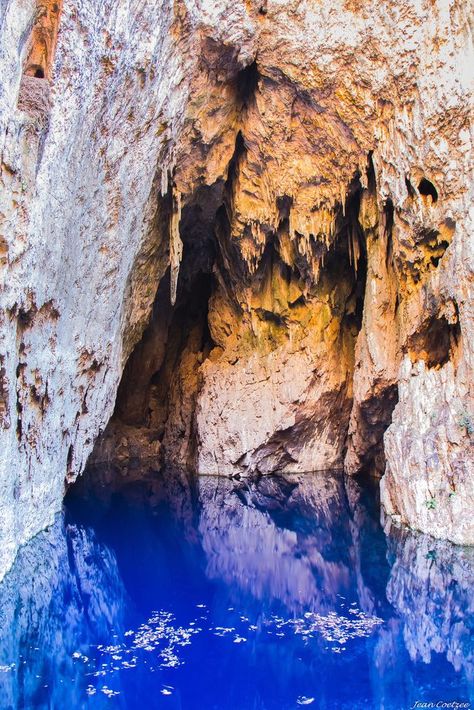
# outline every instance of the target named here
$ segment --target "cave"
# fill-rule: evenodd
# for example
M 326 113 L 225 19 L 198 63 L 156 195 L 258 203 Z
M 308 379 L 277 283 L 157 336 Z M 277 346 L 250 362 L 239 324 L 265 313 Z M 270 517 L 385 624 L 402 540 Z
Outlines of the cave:
M 438 198 L 438 192 L 432 182 L 427 179 L 428 178 L 423 177 L 418 184 L 418 188 L 419 192 L 422 197 L 426 197 L 430 196 L 432 200 L 433 204 L 437 202 Z
M 236 79 L 237 93 L 237 97 L 239 102 L 243 108 L 246 108 L 253 98 L 258 86 L 258 82 L 260 77 L 256 60 L 239 72 Z
M 23 66 L 23 75 L 39 79 L 49 78 L 50 74 L 56 46 L 60 20 L 62 9 L 62 0 L 58 3 L 53 0 L 37 0 L 35 18 L 27 44 L 27 51 Z
M 339 356 L 347 371 L 333 391 L 323 391 L 310 409 L 298 411 L 295 423 L 289 428 L 279 428 L 251 454 L 241 452 L 227 471 L 227 475 L 239 475 L 244 471 L 258 475 L 283 467 L 289 471 L 298 461 L 294 447 L 309 445 L 329 427 L 328 444 L 339 452 L 329 467 L 342 466 L 352 401 L 349 392 L 353 371 L 353 351 L 362 325 L 367 272 L 367 249 L 359 218 L 362 189 L 357 175 L 349 189 L 344 206 L 340 206 L 335 217 L 336 238 L 326 251 L 317 239 L 310 240 L 311 256 L 297 257 L 292 264 L 286 263 L 281 254 L 282 245 L 287 237 L 292 200 L 284 195 L 277 202 L 280 220 L 277 233 L 269 232 L 256 271 L 250 276 L 229 236 L 230 197 L 241 157 L 245 154 L 245 141 L 239 132 L 226 181 L 198 191 L 183 209 L 180 224 L 182 253 L 174 305 L 170 297 L 170 268 L 159 283 L 149 324 L 127 361 L 118 390 L 114 413 L 103 435 L 98 439 L 88 467 L 97 468 L 106 462 L 119 470 L 133 470 L 139 478 L 141 463 L 152 460 L 155 470 L 169 466 L 181 466 L 193 472 L 200 469 L 197 447 L 200 437 L 195 411 L 202 389 L 202 367 L 208 358 L 216 363 L 226 349 L 221 337 L 233 339 L 232 328 L 247 328 L 236 333 L 239 350 L 221 360 L 224 370 L 245 357 L 245 347 L 257 352 L 269 353 L 292 339 L 309 313 L 318 328 L 320 316 L 312 316 L 326 299 L 339 325 L 330 357 L 337 369 Z M 383 397 L 371 409 L 371 425 L 379 445 L 384 430 L 388 426 L 393 405 L 385 407 Z M 222 325 L 219 321 L 222 304 L 231 309 L 234 325 Z M 242 284 L 246 284 L 248 304 L 244 313 L 239 302 Z M 324 270 L 317 279 L 310 263 L 324 261 Z M 380 452 L 374 445 L 364 460 L 364 466 Z M 212 324 L 209 317 L 209 302 L 220 298 L 214 306 Z
M 474 481 L 474 273 L 470 210 L 469 134 L 474 119 L 467 92 L 472 38 L 468 2 L 279 2 L 256 0 L 68 2 L 60 0 L 1 0 L 0 23 L 2 183 L 0 253 L 0 689 L 4 708 L 107 708 L 166 710 L 398 709 L 440 705 L 473 705 Z
M 92 468 L 112 459 L 114 466 L 139 467 L 141 462 L 151 458 L 158 467 L 165 463 L 172 463 L 173 456 L 179 451 L 179 464 L 192 464 L 193 431 L 193 413 L 198 384 L 195 374 L 214 346 L 208 326 L 208 302 L 215 288 L 214 266 L 217 258 L 218 247 L 214 234 L 214 225 L 217 196 L 222 192 L 222 185 L 200 191 L 193 202 L 182 211 L 180 234 L 183 246 L 175 302 L 171 302 L 170 267 L 160 281 L 156 294 L 149 323 L 126 363 L 117 394 L 114 413 L 104 433 L 99 439 L 90 461 Z M 186 383 L 184 399 L 174 390 L 182 384 L 180 378 Z

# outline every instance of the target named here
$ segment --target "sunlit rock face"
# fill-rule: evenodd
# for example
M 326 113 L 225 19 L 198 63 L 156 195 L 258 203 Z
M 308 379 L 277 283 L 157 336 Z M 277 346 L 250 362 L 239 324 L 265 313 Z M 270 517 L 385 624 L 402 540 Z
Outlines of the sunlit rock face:
M 103 444 L 186 464 L 203 473 L 294 471 L 343 466 L 352 474 L 371 462 L 388 465 L 382 501 L 387 510 L 409 524 L 457 541 L 474 542 L 472 523 L 461 526 L 445 488 L 453 478 L 459 509 L 472 522 L 472 494 L 465 480 L 472 476 L 473 396 L 472 229 L 470 214 L 470 33 L 466 3 L 454 0 L 391 3 L 235 2 L 160 2 L 131 0 L 126 9 L 115 0 L 74 4 L 9 0 L 1 7 L 1 61 L 0 145 L 2 149 L 0 263 L 1 570 L 8 567 L 19 545 L 52 520 L 68 483 L 81 472 L 97 438 L 110 419 L 122 378 L 115 415 Z M 430 460 L 433 440 L 439 462 L 435 478 Z M 418 431 L 418 441 L 407 444 L 407 431 Z M 434 497 L 438 515 L 426 504 Z

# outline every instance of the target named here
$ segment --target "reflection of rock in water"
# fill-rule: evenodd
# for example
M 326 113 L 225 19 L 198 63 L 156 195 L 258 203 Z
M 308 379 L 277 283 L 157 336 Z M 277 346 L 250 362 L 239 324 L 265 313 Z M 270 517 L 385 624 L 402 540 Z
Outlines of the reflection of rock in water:
M 107 640 L 120 629 L 124 602 L 124 591 L 117 569 L 115 557 L 108 548 L 98 543 L 92 531 L 76 525 L 66 525 L 62 516 L 58 516 L 54 524 L 19 551 L 15 564 L 0 586 L 0 665 L 4 667 L 14 663 L 13 667 L 0 673 L 1 708 L 65 707 L 84 707 L 85 669 L 73 659 L 73 653 L 84 651 L 92 641 Z
M 474 679 L 474 549 L 461 547 L 420 534 L 397 529 L 392 526 L 388 540 L 390 558 L 392 565 L 390 577 L 387 587 L 387 597 L 404 621 L 403 635 L 405 646 L 412 660 L 421 660 L 425 663 L 430 663 L 433 654 L 443 653 L 457 671 L 462 671 L 471 685 Z
M 346 479 L 346 488 L 352 516 L 351 528 L 355 544 L 357 575 L 358 580 L 364 579 L 364 584 L 359 587 L 360 605 L 367 612 L 377 608 L 383 598 L 391 608 L 383 628 L 379 630 L 373 651 L 374 664 L 373 681 L 374 697 L 379 707 L 409 707 L 413 704 L 409 689 L 417 688 L 414 669 L 430 662 L 436 654 L 446 658 L 459 673 L 458 688 L 472 686 L 473 670 L 473 625 L 474 550 L 463 549 L 448 542 L 437 541 L 425 535 L 393 527 L 388 519 L 383 544 L 375 533 L 380 526 L 368 512 L 367 497 L 375 492 L 360 487 L 354 479 Z M 387 559 L 388 565 L 379 564 L 382 553 Z M 464 691 L 460 691 L 460 699 L 464 699 Z M 409 664 L 408 657 L 415 665 Z
M 291 610 L 309 609 L 323 611 L 334 608 L 337 595 L 349 594 L 354 585 L 352 560 L 355 554 L 350 526 L 350 516 L 342 477 L 325 474 L 312 474 L 296 476 L 264 477 L 257 481 L 237 484 L 227 479 L 201 478 L 199 482 L 201 509 L 199 527 L 202 538 L 202 544 L 208 560 L 207 573 L 211 578 L 222 580 L 238 592 L 249 593 L 259 599 L 272 599 L 281 601 Z
M 106 643 L 115 643 L 107 658 L 108 674 L 119 683 L 123 693 L 117 703 L 147 682 L 150 639 L 156 638 L 157 665 L 168 662 L 178 676 L 180 658 L 172 656 L 183 627 L 191 643 L 185 666 L 201 667 L 199 644 L 214 636 L 222 645 L 216 670 L 229 686 L 230 707 L 239 707 L 243 677 L 256 672 L 253 659 L 270 674 L 277 670 L 275 682 L 282 694 L 297 679 L 318 677 L 315 668 L 324 669 L 317 699 L 332 708 L 334 678 L 345 677 L 348 702 L 340 707 L 353 709 L 351 684 L 358 693 L 358 677 L 365 674 L 373 703 L 362 707 L 397 709 L 413 706 L 412 691 L 426 688 L 426 678 L 445 689 L 455 687 L 462 700 L 473 677 L 472 637 L 474 562 L 466 550 L 405 531 L 392 530 L 387 537 L 381 528 L 374 494 L 357 481 L 329 473 L 270 476 L 244 481 L 212 477 L 193 477 L 182 471 L 161 470 L 144 465 L 141 470 L 128 465 L 111 482 L 109 469 L 95 469 L 81 487 L 91 500 L 107 512 L 97 526 L 116 553 L 98 544 L 93 533 L 77 525 L 65 526 L 61 520 L 22 551 L 17 564 L 0 589 L 2 638 L 0 664 L 8 664 L 22 652 L 28 663 L 0 675 L 4 698 L 19 700 L 22 687 L 37 689 L 57 678 L 69 679 L 68 695 L 54 685 L 52 705 L 79 707 L 86 685 L 84 673 L 95 669 L 94 651 L 87 648 L 101 633 Z M 146 614 L 123 635 L 121 620 L 125 612 L 123 584 L 127 585 L 133 602 L 145 600 Z M 235 667 L 234 642 L 242 649 L 241 666 Z M 34 647 L 51 648 L 49 662 Z M 74 650 L 90 657 L 87 663 L 81 657 L 71 662 Z M 125 667 L 134 668 L 127 682 L 120 673 Z M 115 644 L 123 657 L 115 669 Z M 174 620 L 167 612 L 168 607 L 176 612 Z M 88 507 L 82 498 L 78 511 Z
M 66 504 L 80 515 L 84 509 L 103 509 L 111 508 L 116 505 L 118 496 L 129 508 L 133 507 L 144 510 L 144 516 L 153 509 L 158 510 L 160 514 L 168 514 L 180 523 L 187 539 L 195 540 L 194 513 L 193 507 L 196 502 L 196 484 L 193 476 L 185 469 L 173 467 L 159 468 L 154 460 L 140 461 L 134 459 L 119 463 L 99 464 L 88 467 L 69 490 L 66 499 Z
M 379 519 L 378 496 L 378 487 L 375 480 L 370 478 L 364 480 L 364 486 L 352 477 L 345 477 L 345 489 L 350 510 L 350 519 L 349 523 L 352 541 L 351 560 L 355 572 L 358 588 L 358 594 L 361 608 L 368 613 L 380 613 L 386 605 L 385 587 L 388 580 L 390 568 L 387 559 L 387 547 L 386 538 L 382 532 Z
M 368 499 L 374 495 L 352 479 L 345 482 L 338 476 L 316 474 L 303 476 L 264 477 L 258 481 L 235 482 L 227 479 L 201 478 L 199 482 L 200 513 L 199 529 L 206 558 L 208 576 L 232 589 L 235 601 L 243 606 L 248 596 L 258 600 L 263 608 L 274 601 L 283 603 L 290 615 L 312 610 L 325 614 L 337 609 L 342 596 L 355 601 L 366 614 L 381 616 L 386 620 L 373 639 L 374 664 L 371 673 L 374 696 L 382 707 L 409 707 L 411 702 L 410 688 L 418 687 L 419 660 L 428 663 L 433 653 L 445 655 L 456 671 L 460 671 L 459 688 L 465 688 L 473 679 L 474 552 L 409 531 L 393 530 L 385 537 Z

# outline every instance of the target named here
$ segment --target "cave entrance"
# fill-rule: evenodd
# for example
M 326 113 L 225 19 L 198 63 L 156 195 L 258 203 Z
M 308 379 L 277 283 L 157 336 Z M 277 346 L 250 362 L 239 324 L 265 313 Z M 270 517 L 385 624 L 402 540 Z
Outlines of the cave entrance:
M 393 220 L 385 219 L 385 236 L 374 227 L 372 237 L 362 228 L 359 218 L 364 189 L 357 175 L 335 220 L 335 240 L 326 252 L 321 240 L 311 239 L 312 260 L 307 254 L 296 255 L 293 265 L 285 262 L 281 253 L 291 204 L 281 204 L 282 220 L 277 233 L 270 232 L 258 268 L 252 276 L 241 274 L 242 262 L 233 253 L 233 242 L 229 239 L 228 204 L 229 185 L 225 182 L 200 188 L 183 208 L 179 225 L 182 253 L 174 304 L 171 297 L 171 269 L 160 281 L 148 327 L 126 363 L 117 396 L 115 410 L 105 432 L 99 439 L 89 462 L 89 469 L 106 462 L 112 472 L 107 482 L 120 481 L 117 470 L 136 480 L 145 478 L 147 462 L 151 462 L 154 473 L 172 465 L 191 471 L 202 470 L 200 463 L 218 445 L 227 457 L 224 465 L 246 475 L 300 464 L 297 451 L 311 447 L 317 462 L 319 441 L 325 426 L 325 467 L 343 466 L 352 445 L 359 457 L 351 474 L 380 460 L 383 450 L 383 434 L 390 422 L 396 399 L 396 387 L 378 389 L 368 401 L 362 401 L 353 415 L 353 384 L 357 338 L 363 326 L 368 265 L 368 238 L 379 239 L 383 262 L 391 260 L 389 246 Z M 315 395 L 308 408 L 295 409 L 295 424 L 284 430 L 277 428 L 250 450 L 234 456 L 234 439 L 240 441 L 240 423 L 233 421 L 218 430 L 227 399 L 221 397 L 219 377 L 214 367 L 218 354 L 226 353 L 225 363 L 245 362 L 251 348 L 264 360 L 274 348 L 304 341 L 307 320 L 321 337 L 316 346 L 328 348 L 314 381 Z M 209 319 L 214 328 L 214 312 L 226 307 L 228 294 L 238 282 L 244 290 L 245 306 L 241 317 L 239 299 L 235 293 L 235 309 L 226 325 L 241 329 L 227 352 L 220 340 L 218 348 L 209 329 Z M 273 402 L 274 391 L 269 394 L 262 389 L 262 402 Z M 197 430 L 196 421 L 203 416 L 206 430 Z M 310 269 L 319 257 L 322 268 L 320 273 Z M 331 316 L 331 329 L 325 333 L 325 318 Z M 318 377 L 324 382 L 319 390 Z
M 215 215 L 217 210 L 214 191 L 210 189 L 199 193 L 196 200 L 184 209 L 181 217 L 180 232 L 183 248 L 175 304 L 170 303 L 170 268 L 161 280 L 156 295 L 149 324 L 126 363 L 117 395 L 114 413 L 106 429 L 97 442 L 89 462 L 89 468 L 97 469 L 106 463 L 109 469 L 109 484 L 117 472 L 126 473 L 128 479 L 143 478 L 143 464 L 149 462 L 157 471 L 165 464 L 191 465 L 193 454 L 194 411 L 200 381 L 199 367 L 206 360 L 214 346 L 208 326 L 208 303 L 215 289 L 214 266 L 218 250 L 214 232 Z

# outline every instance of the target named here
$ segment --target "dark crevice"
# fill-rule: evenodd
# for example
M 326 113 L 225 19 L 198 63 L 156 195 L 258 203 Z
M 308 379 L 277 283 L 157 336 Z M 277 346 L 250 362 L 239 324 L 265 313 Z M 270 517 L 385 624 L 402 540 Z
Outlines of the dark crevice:
M 383 442 L 383 437 L 386 430 L 391 423 L 394 408 L 398 402 L 398 384 L 393 384 L 386 387 L 375 395 L 366 400 L 361 404 L 358 414 L 358 427 L 359 433 L 363 433 L 367 447 L 360 463 L 361 469 L 377 477 L 383 474 L 385 467 L 385 456 Z
M 364 470 L 374 476 L 382 475 L 385 465 L 383 436 L 391 421 L 394 408 L 398 401 L 398 384 L 375 384 L 375 392 L 370 397 L 357 404 L 357 428 L 356 437 L 358 441 L 359 471 Z M 356 277 L 352 297 L 356 301 L 352 317 L 353 328 L 357 334 L 361 331 L 363 320 L 368 266 L 367 237 L 358 220 L 362 191 L 355 181 L 352 190 L 346 203 L 346 214 L 349 221 L 347 240 L 351 241 L 351 235 L 357 234 L 357 249 L 359 256 L 357 263 Z M 389 196 L 384 203 L 382 221 L 386 267 L 389 268 L 392 260 L 393 245 L 394 207 L 393 200 Z M 376 195 L 376 179 L 371 152 L 368 159 L 367 174 L 368 191 L 373 199 Z M 395 313 L 398 308 L 398 295 L 395 304 Z M 348 437 L 346 448 L 349 443 Z
M 17 421 L 16 432 L 18 441 L 21 441 L 22 435 L 22 415 L 23 407 L 18 397 L 17 398 L 16 404 L 17 416 Z
M 241 158 L 245 153 L 246 149 L 243 135 L 241 131 L 238 131 L 236 138 L 234 152 L 232 157 L 229 163 L 225 185 L 226 192 L 227 191 L 231 190 L 237 175 L 238 168 Z
M 393 202 L 391 198 L 387 198 L 387 199 L 384 205 L 384 231 L 386 242 L 386 265 L 388 265 L 391 261 L 393 253 L 393 237 L 394 215 L 394 206 Z
M 447 320 L 445 316 L 431 316 L 425 320 L 418 330 L 409 338 L 407 347 L 406 349 L 413 361 L 423 359 L 429 368 L 440 368 L 450 360 L 455 360 L 461 337 L 461 332 L 460 325 L 458 320 L 452 323 Z
M 290 308 L 297 308 L 305 305 L 306 303 L 306 299 L 304 295 L 303 294 L 300 296 L 294 301 L 289 304 Z
M 369 151 L 368 156 L 366 172 L 367 177 L 367 181 L 369 194 L 374 195 L 376 192 L 376 176 L 375 169 L 373 161 L 373 151 Z
M 26 367 L 26 363 L 18 363 L 16 370 L 17 385 L 16 383 L 16 409 L 17 413 L 16 432 L 18 441 L 21 441 L 23 433 L 23 424 L 22 420 L 23 410 L 23 405 L 20 398 L 24 380 L 24 374 Z
M 260 75 L 258 70 L 256 60 L 238 73 L 236 81 L 237 97 L 238 101 L 244 108 L 249 106 L 253 99 L 258 86 Z
M 405 177 L 405 183 L 409 197 L 413 199 L 416 195 L 416 191 L 408 177 Z
M 66 483 L 72 478 L 74 477 L 73 465 L 74 449 L 73 445 L 71 444 L 68 449 L 66 467 Z
M 358 333 L 362 326 L 366 280 L 367 276 L 367 247 L 365 235 L 359 221 L 359 216 L 362 194 L 359 176 L 356 175 L 348 192 L 343 216 L 340 212 L 338 222 L 339 237 L 336 241 L 336 255 L 338 250 L 347 255 L 349 263 L 344 269 L 341 261 L 333 266 L 331 258 L 328 259 L 326 268 L 330 271 L 337 268 L 342 274 L 347 267 L 353 274 L 353 288 L 348 301 L 348 312 L 345 317 L 345 321 Z
M 257 314 L 262 320 L 273 323 L 278 326 L 284 325 L 284 318 L 277 314 L 272 311 L 267 310 L 262 308 L 259 308 L 255 310 Z
M 276 202 L 278 211 L 279 211 L 280 221 L 284 221 L 289 219 L 290 212 L 293 202 L 293 198 L 287 195 L 282 196 L 278 197 Z
M 431 196 L 433 203 L 436 203 L 438 199 L 438 192 L 432 182 L 425 178 L 422 178 L 419 183 L 418 188 L 420 194 L 424 197 Z

